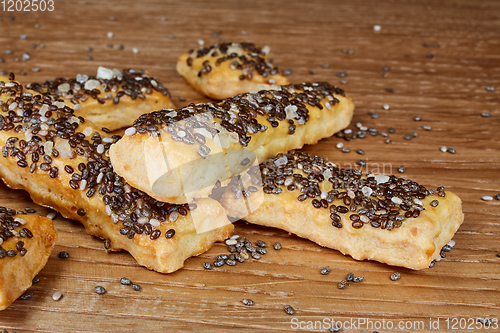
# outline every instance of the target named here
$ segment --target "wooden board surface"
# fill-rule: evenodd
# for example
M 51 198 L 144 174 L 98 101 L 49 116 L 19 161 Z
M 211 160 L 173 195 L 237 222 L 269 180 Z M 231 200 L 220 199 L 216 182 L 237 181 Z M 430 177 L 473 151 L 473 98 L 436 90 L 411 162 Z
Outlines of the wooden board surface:
M 359 262 L 279 230 L 237 223 L 235 233 L 254 241 L 281 242 L 283 250 L 269 252 L 261 260 L 205 271 L 201 264 L 226 251 L 224 244 L 216 244 L 209 252 L 187 260 L 184 269 L 165 276 L 138 266 L 128 253 L 107 254 L 101 241 L 87 234 L 79 223 L 59 217 L 54 221 L 60 237 L 54 252 L 39 276 L 41 281 L 30 289 L 34 296 L 29 300 L 18 300 L 0 314 L 0 328 L 18 332 L 193 331 L 229 331 L 254 332 L 291 331 L 298 326 L 292 322 L 322 321 L 312 331 L 325 332 L 332 320 L 354 322 L 356 327 L 345 327 L 343 332 L 415 332 L 421 321 L 425 326 L 420 331 L 450 331 L 481 317 L 500 318 L 500 200 L 482 201 L 482 196 L 500 194 L 500 1 L 420 1 L 414 0 L 360 1 L 221 1 L 55 1 L 54 12 L 0 12 L 0 70 L 12 71 L 24 83 L 83 73 L 95 73 L 98 66 L 147 69 L 168 87 L 177 106 L 207 100 L 192 90 L 174 70 L 177 57 L 203 40 L 207 46 L 219 41 L 247 41 L 270 46 L 274 62 L 282 69 L 292 68 L 291 82 L 328 81 L 344 88 L 357 105 L 351 129 L 358 123 L 384 132 L 393 126 L 392 143 L 386 145 L 381 135 L 346 142 L 334 136 L 306 149 L 343 166 L 354 166 L 357 160 L 366 159 L 369 168 L 397 174 L 399 166 L 406 166 L 405 176 L 431 188 L 442 185 L 462 198 L 465 221 L 455 237 L 456 247 L 432 269 L 412 271 L 367 261 Z M 45 215 L 50 211 L 34 205 L 26 192 L 10 190 L 1 184 L 0 204 L 18 209 L 33 207 Z M 363 282 L 339 291 L 337 284 L 349 272 L 366 277 Z M 140 293 L 118 283 L 120 277 L 128 277 L 142 286 Z M 108 293 L 99 296 L 92 291 L 98 284 L 106 287 Z M 283 309 L 288 303 L 297 310 L 294 316 L 287 315 Z M 352 150 L 344 154 L 335 146 L 340 141 Z M 52 294 L 58 290 L 65 296 L 59 301 L 52 301 Z M 393 282 L 388 277 L 394 272 L 401 272 L 401 280 Z M 59 250 L 70 253 L 70 259 L 57 259 Z M 440 152 L 440 146 L 453 147 L 455 154 Z M 320 275 L 320 267 L 331 266 L 330 275 Z M 414 130 L 419 137 L 405 141 L 404 136 Z M 255 306 L 243 306 L 242 299 L 251 297 Z M 15 61 L 28 51 L 31 59 Z M 365 156 L 355 152 L 359 147 L 365 151 Z M 340 71 L 348 74 L 343 78 L 336 76 Z M 422 130 L 423 125 L 432 126 L 430 131 Z M 374 327 L 360 323 L 368 319 Z M 372 119 L 370 111 L 380 116 Z M 409 329 L 399 329 L 400 322 Z

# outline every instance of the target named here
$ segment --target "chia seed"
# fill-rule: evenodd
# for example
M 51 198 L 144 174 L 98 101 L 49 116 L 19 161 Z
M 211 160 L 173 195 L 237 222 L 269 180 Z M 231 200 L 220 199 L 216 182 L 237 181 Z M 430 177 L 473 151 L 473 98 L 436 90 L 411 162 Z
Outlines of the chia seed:
M 399 272 L 394 272 L 396 273 L 391 274 L 390 278 L 392 281 L 396 281 L 400 279 L 401 276 Z
M 344 289 L 346 287 L 347 283 L 347 281 L 345 280 L 341 280 L 343 281 L 339 282 L 338 287 L 338 289 Z
M 455 149 L 451 148 L 447 148 L 447 150 L 445 150 L 449 153 L 454 154 L 456 153 Z
M 214 260 L 213 266 L 216 267 L 220 267 L 224 265 L 224 261 L 222 260 L 216 260 L 215 262 Z
M 330 267 L 328 266 L 326 266 L 320 269 L 320 273 L 323 275 L 326 275 L 330 273 Z
M 362 276 L 357 276 L 359 277 L 355 277 L 353 280 L 353 282 L 358 283 L 363 281 L 364 279 L 364 277 Z
M 61 259 L 66 259 L 70 257 L 69 253 L 64 251 L 60 251 L 62 252 L 59 252 L 58 257 Z
M 102 295 L 102 294 L 106 293 L 106 289 L 104 287 L 100 286 L 96 286 L 94 289 L 95 293 Z
M 437 200 L 432 200 L 430 203 L 431 206 L 433 207 L 437 207 L 439 205 L 439 201 Z
M 398 169 L 399 174 L 400 173 L 404 173 L 406 170 L 404 166 L 400 166 Z
M 284 309 L 285 313 L 289 314 L 287 315 L 291 315 L 295 314 L 295 310 L 292 306 L 288 305 L 286 305 Z
M 208 262 L 204 262 L 203 265 L 204 268 L 208 270 L 212 269 L 213 265 Z
M 276 250 L 280 250 L 282 247 L 281 243 L 277 242 L 275 244 L 274 242 L 273 248 Z M 500 194 L 499 195 L 500 197 Z
M 121 278 L 120 279 L 120 283 L 123 285 L 129 285 L 131 284 L 131 280 L 129 278 L 123 277 Z
M 481 116 L 486 118 L 489 117 L 490 117 L 490 113 L 488 112 L 483 112 L 482 111 Z
M 246 298 L 242 300 L 242 303 L 247 306 L 252 306 L 254 305 L 254 301 L 250 299 Z
M 142 288 L 139 284 L 133 283 L 132 282 L 132 286 L 133 290 L 138 291 L 140 291 Z
M 252 252 L 251 256 L 252 256 L 253 259 L 257 260 L 261 259 L 261 255 L 260 254 L 256 252 Z
M 265 242 L 261 240 L 257 240 L 255 244 L 259 247 L 265 248 L 266 247 L 266 243 Z
M 350 282 L 353 281 L 354 277 L 354 273 L 351 272 L 347 274 L 346 277 L 346 281 Z
M 33 294 L 34 293 L 29 292 L 27 293 L 25 293 L 20 296 L 20 299 L 24 300 L 28 300 L 32 298 Z
M 266 249 L 259 247 L 257 248 L 256 249 L 256 253 L 263 255 L 267 254 L 267 253 Z
M 40 280 L 41 279 L 37 276 L 35 276 L 32 281 L 32 284 L 37 284 Z

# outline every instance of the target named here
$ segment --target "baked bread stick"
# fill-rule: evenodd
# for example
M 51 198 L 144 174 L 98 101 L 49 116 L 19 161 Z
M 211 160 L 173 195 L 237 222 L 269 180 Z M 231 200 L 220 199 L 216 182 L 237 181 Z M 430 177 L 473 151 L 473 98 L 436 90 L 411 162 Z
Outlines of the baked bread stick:
M 80 221 L 89 233 L 106 240 L 104 245 L 111 250 L 126 250 L 142 265 L 159 272 L 172 272 L 182 267 L 185 260 L 191 256 L 207 251 L 216 241 L 222 241 L 231 235 L 233 228 L 219 203 L 210 199 L 203 199 L 191 204 L 175 205 L 160 202 L 134 188 L 115 173 L 108 157 L 110 145 L 119 140 L 119 136 L 103 133 L 95 125 L 81 117 L 75 117 L 71 108 L 47 95 L 43 96 L 26 89 L 15 81 L 0 83 L 0 145 L 2 149 L 0 160 L 0 176 L 9 187 L 27 190 L 34 202 L 58 210 L 64 217 Z
M 92 122 L 101 128 L 106 128 L 112 131 L 121 128 L 129 126 L 141 115 L 162 108 L 174 108 L 175 106 L 171 100 L 170 94 L 163 84 L 143 70 L 127 69 L 122 70 L 99 67 L 96 75 L 79 75 L 75 78 L 58 78 L 40 83 L 32 83 L 25 86 L 27 88 L 43 94 L 47 94 L 64 102 L 75 111 L 75 115 L 80 116 Z
M 3 207 L 0 207 L 0 310 L 4 310 L 31 286 L 33 278 L 40 272 L 47 262 L 57 239 L 57 234 L 50 218 L 33 215 L 19 214 L 17 216 L 15 210 Z
M 222 100 L 240 94 L 263 89 L 263 85 L 284 85 L 289 84 L 289 80 L 280 74 L 278 68 L 274 66 L 268 57 L 269 47 L 260 48 L 251 43 L 223 43 L 190 51 L 180 56 L 177 65 L 177 72 L 184 77 L 195 90 L 213 99 Z
M 320 157 L 296 150 L 281 154 L 264 161 L 259 167 L 251 168 L 238 179 L 233 179 L 224 194 L 221 202 L 230 216 L 240 217 L 250 223 L 282 229 L 323 246 L 337 250 L 358 260 L 369 259 L 392 265 L 415 269 L 427 268 L 433 260 L 440 255 L 441 248 L 450 241 L 464 220 L 459 197 L 441 187 L 435 191 L 429 190 L 415 182 L 393 176 L 366 174 L 354 169 L 342 169 Z M 257 194 L 263 192 L 263 200 Z
M 254 93 L 241 94 L 217 104 L 211 103 L 192 105 L 177 110 L 165 109 L 141 116 L 134 122 L 134 126 L 125 131 L 125 136 L 110 149 L 110 156 L 115 171 L 126 179 L 128 183 L 160 201 L 175 203 L 189 202 L 192 198 L 208 197 L 217 181 L 224 181 L 244 170 L 257 161 L 261 161 L 278 153 L 301 147 L 305 144 L 315 144 L 321 139 L 332 135 L 348 126 L 353 114 L 354 106 L 351 100 L 340 88 L 322 82 L 278 86 L 273 90 L 264 90 Z

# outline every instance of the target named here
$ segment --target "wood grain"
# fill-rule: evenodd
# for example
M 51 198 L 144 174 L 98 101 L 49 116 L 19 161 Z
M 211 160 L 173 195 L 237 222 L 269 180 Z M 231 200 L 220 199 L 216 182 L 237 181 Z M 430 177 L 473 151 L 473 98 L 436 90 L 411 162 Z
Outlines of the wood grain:
M 0 70 L 12 71 L 24 83 L 83 73 L 95 73 L 98 66 L 144 68 L 163 81 L 178 106 L 208 100 L 190 88 L 174 70 L 177 57 L 203 40 L 208 46 L 222 39 L 229 41 L 247 41 L 270 46 L 274 62 L 282 69 L 291 68 L 294 72 L 289 78 L 292 82 L 327 81 L 344 87 L 357 106 L 351 129 L 358 122 L 383 132 L 393 126 L 392 143 L 386 144 L 382 135 L 347 142 L 334 136 L 306 149 L 343 166 L 354 166 L 357 160 L 366 159 L 369 170 L 385 166 L 397 174 L 398 167 L 404 165 L 407 171 L 401 175 L 431 187 L 442 185 L 460 195 L 466 219 L 455 237 L 456 245 L 433 269 L 411 271 L 368 261 L 359 262 L 279 230 L 237 223 L 236 233 L 252 240 L 262 239 L 270 245 L 279 240 L 284 247 L 279 252 L 272 249 L 261 260 L 205 271 L 201 264 L 226 251 L 224 244 L 218 244 L 207 253 L 187 260 L 184 269 L 169 275 L 155 273 L 138 266 L 127 253 L 106 253 L 100 240 L 88 235 L 80 224 L 59 217 L 54 221 L 59 234 L 58 244 L 47 265 L 40 274 L 40 282 L 32 287 L 33 297 L 29 300 L 18 300 L 0 314 L 0 329 L 21 332 L 101 332 L 145 330 L 153 332 L 204 331 L 278 332 L 292 330 L 291 318 L 303 321 L 366 319 L 393 321 L 393 329 L 377 329 L 382 332 L 417 331 L 398 329 L 397 322 L 404 320 L 425 322 L 425 331 L 447 331 L 446 318 L 500 318 L 500 224 L 500 201 L 482 202 L 481 196 L 500 194 L 500 2 L 453 0 L 322 1 L 204 0 L 166 1 L 57 1 L 53 12 L 1 13 L 0 32 Z M 34 205 L 25 192 L 10 190 L 2 184 L 0 188 L 0 204 L 15 208 L 34 207 L 44 215 L 50 211 Z M 363 282 L 339 291 L 337 284 L 349 272 L 366 277 Z M 125 276 L 142 285 L 140 293 L 118 283 L 118 279 Z M 440 330 L 430 330 L 429 318 L 440 319 Z M 349 332 L 372 332 L 376 328 L 359 327 L 343 330 Z M 97 284 L 106 287 L 107 293 L 99 296 L 92 291 Z M 342 141 L 352 152 L 344 154 L 334 146 Z M 297 309 L 294 316 L 287 315 L 283 309 L 287 303 Z M 327 264 L 333 269 L 329 275 L 322 276 L 318 271 Z M 57 253 L 63 250 L 71 253 L 68 260 L 57 259 Z M 440 146 L 453 147 L 457 154 L 441 153 Z M 393 282 L 388 277 L 395 271 L 401 272 L 401 280 Z M 59 302 L 51 300 L 55 290 L 64 294 Z M 256 305 L 249 307 L 242 304 L 244 298 L 252 298 Z M 404 136 L 414 130 L 418 138 L 405 141 Z M 32 59 L 15 61 L 28 51 Z M 346 71 L 345 84 L 337 75 Z M 356 148 L 364 149 L 366 155 L 357 155 Z M 307 331 L 325 332 L 325 326 Z M 369 112 L 375 112 L 380 117 L 371 119 Z M 491 117 L 481 117 L 481 112 L 489 112 Z M 382 29 L 376 33 L 373 25 L 380 25 Z M 432 126 L 430 131 L 422 130 L 423 125 Z

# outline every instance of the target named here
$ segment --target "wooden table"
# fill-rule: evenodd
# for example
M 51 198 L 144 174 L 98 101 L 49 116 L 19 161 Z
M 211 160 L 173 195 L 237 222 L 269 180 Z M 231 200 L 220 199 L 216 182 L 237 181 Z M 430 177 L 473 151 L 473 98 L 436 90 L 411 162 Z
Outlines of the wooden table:
M 254 241 L 281 242 L 283 250 L 270 250 L 261 260 L 207 271 L 201 265 L 227 250 L 219 243 L 206 253 L 186 261 L 185 268 L 166 276 L 138 266 L 128 253 L 106 254 L 101 241 L 87 234 L 79 223 L 58 217 L 55 221 L 60 240 L 46 266 L 39 275 L 41 281 L 30 289 L 34 296 L 29 300 L 18 300 L 0 314 L 0 328 L 18 332 L 193 331 L 201 332 L 234 330 L 243 332 L 290 331 L 310 321 L 354 321 L 356 327 L 344 326 L 344 332 L 400 332 L 399 322 L 413 332 L 421 320 L 425 331 L 450 331 L 481 317 L 500 319 L 500 200 L 484 201 L 480 198 L 500 194 L 500 1 L 417 1 L 413 0 L 361 1 L 230 1 L 226 0 L 194 1 L 55 1 L 54 12 L 1 13 L 0 32 L 0 70 L 13 71 L 23 83 L 82 73 L 95 73 L 99 65 L 120 68 L 137 67 L 146 69 L 165 83 L 178 106 L 205 100 L 174 71 L 177 57 L 203 40 L 206 46 L 220 41 L 247 41 L 270 46 L 274 62 L 282 69 L 292 68 L 291 82 L 328 81 L 344 88 L 357 105 L 351 129 L 358 123 L 387 132 L 389 127 L 396 129 L 387 145 L 381 135 L 346 142 L 334 136 L 306 149 L 343 166 L 355 166 L 356 160 L 366 159 L 369 170 L 386 165 L 385 172 L 398 174 L 398 167 L 405 166 L 404 176 L 432 188 L 441 185 L 461 196 L 466 220 L 455 236 L 456 247 L 432 269 L 412 271 L 369 261 L 360 262 L 282 231 L 237 223 L 235 233 Z M 1 205 L 17 208 L 33 207 L 43 215 L 50 210 L 34 205 L 26 193 L 0 186 Z M 336 287 L 349 271 L 365 277 L 363 282 L 341 290 Z M 142 291 L 136 292 L 117 281 L 125 276 L 142 285 Z M 98 296 L 93 290 L 96 285 L 106 286 L 107 294 Z M 287 315 L 283 309 L 288 303 L 297 310 L 294 316 Z M 352 150 L 345 154 L 335 146 L 340 141 Z M 331 266 L 330 275 L 320 275 L 320 267 Z M 64 293 L 60 301 L 51 300 L 55 290 Z M 70 259 L 58 259 L 59 250 L 70 253 Z M 243 306 L 242 299 L 251 297 L 255 306 Z M 388 277 L 397 270 L 402 278 L 394 282 Z M 440 151 L 441 145 L 455 149 L 455 154 Z M 419 136 L 407 141 L 404 136 L 413 131 Z M 31 59 L 17 61 L 27 51 Z M 361 156 L 354 151 L 359 147 L 367 153 Z M 325 332 L 327 326 L 307 330 Z M 369 320 L 375 327 L 359 323 Z

